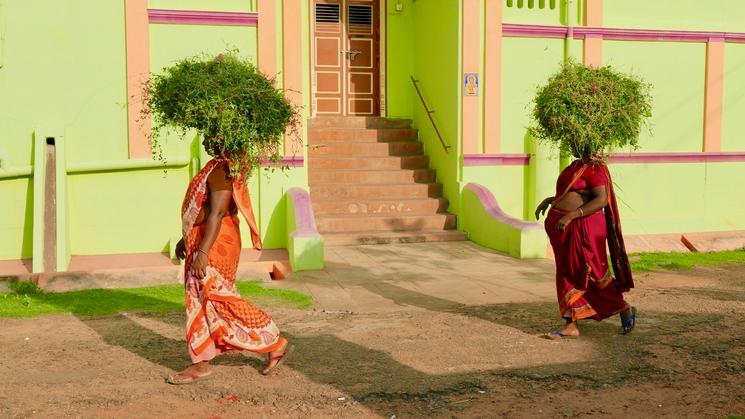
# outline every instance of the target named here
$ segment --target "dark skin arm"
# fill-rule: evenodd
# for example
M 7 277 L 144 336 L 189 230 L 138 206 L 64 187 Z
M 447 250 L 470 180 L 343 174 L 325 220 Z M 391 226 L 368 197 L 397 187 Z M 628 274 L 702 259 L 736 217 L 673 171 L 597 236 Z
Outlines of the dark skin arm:
M 200 279 L 206 277 L 206 269 L 209 263 L 208 254 L 218 235 L 223 217 L 230 213 L 230 205 L 232 202 L 232 186 L 228 177 L 224 165 L 214 169 L 207 180 L 208 188 L 209 212 L 206 217 L 205 232 L 197 251 L 194 254 L 194 259 L 191 266 L 190 273 Z
M 567 205 L 576 209 L 571 210 L 557 222 L 556 227 L 559 230 L 564 230 L 574 219 L 592 214 L 602 209 L 608 205 L 608 197 L 607 190 L 605 185 L 600 185 L 589 190 L 589 193 L 583 194 L 572 192 L 568 193 L 557 205 L 558 209 L 568 210 Z M 572 201 L 577 198 L 572 195 L 579 195 L 582 200 L 572 205 Z M 581 205 L 576 204 L 581 202 Z

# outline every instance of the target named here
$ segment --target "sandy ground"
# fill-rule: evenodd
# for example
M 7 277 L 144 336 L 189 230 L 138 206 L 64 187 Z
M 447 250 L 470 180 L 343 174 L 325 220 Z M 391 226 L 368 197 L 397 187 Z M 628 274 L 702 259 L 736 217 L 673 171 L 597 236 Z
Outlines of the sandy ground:
M 3 354 L 0 365 L 0 417 L 177 417 L 192 418 L 285 417 L 633 417 L 718 418 L 745 413 L 745 266 L 637 275 L 637 287 L 628 298 L 639 310 L 639 324 L 631 335 L 621 336 L 618 319 L 581 323 L 583 335 L 576 339 L 550 342 L 539 335 L 559 325 L 556 303 L 549 297 L 494 304 L 468 304 L 428 294 L 425 289 L 387 288 L 382 280 L 377 298 L 395 298 L 397 310 L 297 310 L 268 308 L 296 348 L 292 358 L 271 377 L 258 374 L 264 360 L 251 355 L 226 356 L 215 361 L 214 375 L 208 380 L 183 387 L 165 384 L 164 378 L 188 365 L 183 338 L 183 314 L 154 315 L 131 313 L 95 318 L 56 314 L 31 319 L 0 319 L 0 340 Z M 551 287 L 550 280 L 524 286 Z

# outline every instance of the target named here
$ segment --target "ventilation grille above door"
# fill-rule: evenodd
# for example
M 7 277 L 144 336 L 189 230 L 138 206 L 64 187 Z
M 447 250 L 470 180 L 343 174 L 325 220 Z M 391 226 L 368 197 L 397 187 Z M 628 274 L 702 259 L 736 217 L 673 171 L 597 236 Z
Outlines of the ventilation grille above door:
M 348 30 L 350 34 L 373 34 L 373 10 L 372 6 L 362 5 L 348 5 Z
M 521 9 L 525 8 L 532 9 L 538 8 L 539 9 L 544 9 L 548 8 L 552 10 L 556 9 L 556 0 L 506 0 L 506 7 L 512 8 L 515 7 Z
M 340 4 L 317 3 L 315 6 L 315 22 L 316 32 L 323 32 L 340 33 Z

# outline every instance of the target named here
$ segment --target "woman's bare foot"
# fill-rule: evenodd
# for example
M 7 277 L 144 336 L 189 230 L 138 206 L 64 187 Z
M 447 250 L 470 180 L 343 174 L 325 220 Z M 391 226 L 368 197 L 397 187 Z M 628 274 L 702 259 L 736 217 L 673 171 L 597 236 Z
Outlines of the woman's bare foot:
M 288 357 L 293 348 L 289 343 L 284 337 L 280 337 L 280 342 L 284 342 L 277 350 L 273 351 L 268 354 L 268 362 L 267 367 L 260 372 L 264 375 L 268 375 Z
M 567 321 L 566 325 L 560 329 L 546 334 L 545 337 L 549 339 L 556 340 L 568 337 L 578 337 L 580 334 L 576 321 Z
M 166 380 L 169 384 L 178 385 L 187 384 L 202 380 L 210 376 L 212 373 L 207 360 L 202 362 L 196 363 L 191 365 L 183 371 L 173 375 Z

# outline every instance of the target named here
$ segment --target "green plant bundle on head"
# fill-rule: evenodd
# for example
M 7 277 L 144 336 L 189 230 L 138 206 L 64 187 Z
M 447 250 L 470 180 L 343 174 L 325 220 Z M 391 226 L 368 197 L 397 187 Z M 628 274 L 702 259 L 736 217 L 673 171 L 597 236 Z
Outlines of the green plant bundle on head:
M 210 58 L 197 57 L 184 59 L 165 69 L 162 74 L 154 75 L 144 86 L 144 114 L 152 116 L 153 126 L 150 141 L 154 156 L 163 159 L 161 137 L 170 128 L 174 128 L 184 136 L 191 129 L 197 130 L 205 139 L 205 148 L 211 156 L 228 158 L 231 163 L 231 175 L 247 176 L 262 160 L 277 162 L 281 157 L 282 135 L 289 130 L 291 134 L 296 133 L 298 111 L 286 98 L 282 90 L 275 88 L 273 81 L 261 73 L 251 62 L 239 57 L 233 51 Z
M 638 137 L 646 121 L 651 115 L 651 104 L 650 85 L 638 78 L 620 73 L 608 66 L 597 68 L 590 68 L 578 63 L 570 62 L 563 65 L 559 72 L 550 77 L 547 84 L 539 88 L 534 100 L 533 119 L 535 124 L 528 129 L 535 139 L 557 143 L 562 153 L 570 154 L 578 158 L 588 158 L 598 161 L 604 161 L 610 150 L 623 147 L 638 148 Z

